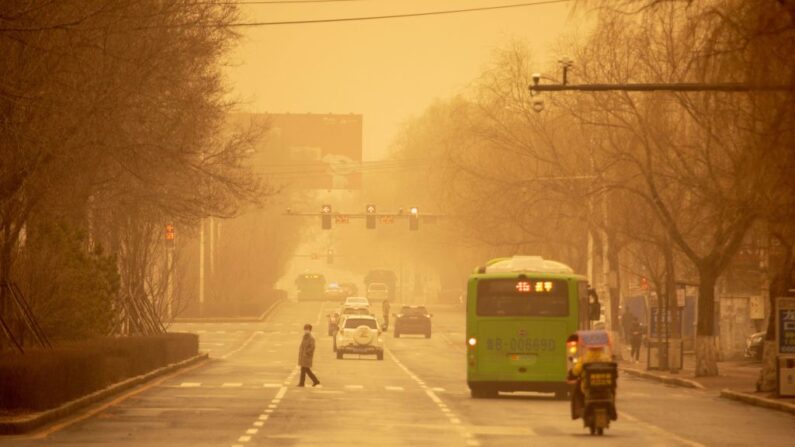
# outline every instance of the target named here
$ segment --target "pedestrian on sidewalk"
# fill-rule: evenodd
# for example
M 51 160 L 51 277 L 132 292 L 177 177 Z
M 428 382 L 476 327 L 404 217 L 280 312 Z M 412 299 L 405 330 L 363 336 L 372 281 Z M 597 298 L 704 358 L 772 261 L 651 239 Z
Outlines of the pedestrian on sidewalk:
M 298 363 L 301 368 L 300 375 L 299 387 L 305 387 L 305 379 L 307 375 L 313 382 L 313 387 L 321 384 L 311 369 L 313 365 L 313 357 L 315 349 L 315 340 L 311 334 L 312 326 L 311 324 L 304 324 L 304 335 L 299 350 L 299 356 Z
M 632 324 L 630 334 L 631 356 L 632 360 L 636 363 L 639 361 L 640 351 L 641 346 L 643 337 L 643 330 L 641 325 L 639 321 L 635 320 Z
M 631 333 L 633 325 L 637 320 L 634 315 L 630 312 L 629 308 L 625 306 L 624 312 L 621 317 L 622 339 L 625 343 L 630 343 L 631 337 Z

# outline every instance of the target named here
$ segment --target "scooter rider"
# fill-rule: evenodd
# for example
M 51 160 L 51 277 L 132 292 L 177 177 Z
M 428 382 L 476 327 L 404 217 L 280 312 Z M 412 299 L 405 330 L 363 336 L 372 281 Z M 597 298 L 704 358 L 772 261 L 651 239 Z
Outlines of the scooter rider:
M 612 359 L 610 354 L 605 346 L 588 346 L 585 353 L 582 357 L 580 361 L 576 363 L 570 372 L 572 379 L 576 379 L 576 383 L 571 394 L 571 411 L 572 419 L 577 419 L 581 417 L 584 405 L 585 387 L 585 383 L 582 379 L 584 369 L 586 364 L 594 363 L 611 362 Z

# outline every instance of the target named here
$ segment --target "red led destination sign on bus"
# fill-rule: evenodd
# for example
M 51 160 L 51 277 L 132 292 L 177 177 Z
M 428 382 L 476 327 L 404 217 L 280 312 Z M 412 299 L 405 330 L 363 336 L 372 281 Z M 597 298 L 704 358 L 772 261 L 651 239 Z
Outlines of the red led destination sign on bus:
M 516 291 L 522 293 L 529 293 L 533 292 L 540 293 L 547 293 L 553 290 L 553 281 L 538 281 L 534 282 L 530 281 L 518 281 L 515 286 Z

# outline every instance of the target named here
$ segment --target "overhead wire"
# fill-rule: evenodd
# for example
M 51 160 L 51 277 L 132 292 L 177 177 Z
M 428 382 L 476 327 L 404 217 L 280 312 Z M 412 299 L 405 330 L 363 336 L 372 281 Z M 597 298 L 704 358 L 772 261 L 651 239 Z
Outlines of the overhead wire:
M 294 25 L 364 21 L 384 20 L 415 17 L 445 15 L 478 12 L 496 10 L 528 7 L 552 4 L 568 3 L 574 0 L 538 0 L 536 1 L 500 5 L 455 9 L 430 11 L 411 13 L 394 14 L 371 16 L 341 17 L 337 18 L 279 21 L 257 22 L 236 22 L 221 24 L 187 24 L 168 26 L 166 27 L 183 27 L 228 28 L 257 27 L 271 26 Z M 250 2 L 242 4 L 267 4 L 268 2 L 263 0 L 261 3 Z M 309 1 L 302 2 L 297 1 L 293 4 L 302 3 L 309 3 Z M 316 2 L 323 2 L 324 0 L 312 0 Z M 335 0 L 325 0 L 327 2 L 331 2 Z M 291 0 L 281 0 L 286 2 Z

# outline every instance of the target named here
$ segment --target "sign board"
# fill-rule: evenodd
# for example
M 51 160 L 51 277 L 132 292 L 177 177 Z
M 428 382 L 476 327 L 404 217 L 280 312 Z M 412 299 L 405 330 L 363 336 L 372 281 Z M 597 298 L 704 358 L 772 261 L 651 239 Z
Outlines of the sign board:
M 671 334 L 671 310 L 667 311 L 665 321 L 663 321 L 661 309 L 658 307 L 652 307 L 650 310 L 650 314 L 649 337 L 663 337 L 665 333 Z
M 749 299 L 749 313 L 750 319 L 755 320 L 761 320 L 765 319 L 765 304 L 763 296 L 750 296 Z
M 684 287 L 677 287 L 676 290 L 676 296 L 677 306 L 680 307 L 684 307 L 686 303 L 686 288 Z
M 776 309 L 775 318 L 777 326 L 777 350 L 779 355 L 786 355 L 795 356 L 795 298 L 789 297 L 780 297 L 776 299 Z
M 228 116 L 228 125 L 233 132 L 244 132 L 251 128 L 268 129 L 251 158 L 254 170 L 276 184 L 289 184 L 292 188 L 316 190 L 347 189 L 362 189 L 363 118 L 360 114 L 273 113 L 267 114 L 233 113 Z

